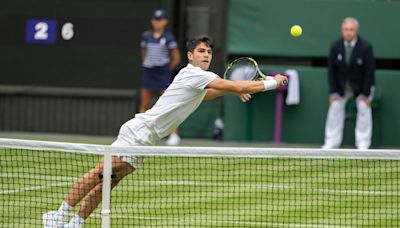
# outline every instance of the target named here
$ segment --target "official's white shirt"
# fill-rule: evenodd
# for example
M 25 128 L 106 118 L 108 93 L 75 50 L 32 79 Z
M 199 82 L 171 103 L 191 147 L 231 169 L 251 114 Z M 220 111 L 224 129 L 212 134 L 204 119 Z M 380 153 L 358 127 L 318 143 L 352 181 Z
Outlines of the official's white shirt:
M 145 124 L 157 137 L 159 139 L 167 136 L 175 130 L 190 114 L 196 110 L 203 100 L 204 96 L 206 95 L 206 91 L 205 87 L 212 81 L 218 77 L 215 73 L 208 71 L 203 71 L 200 67 L 196 67 L 189 63 L 185 68 L 181 69 L 175 77 L 173 81 L 153 107 L 144 113 L 136 114 L 134 119 L 136 124 L 141 123 Z

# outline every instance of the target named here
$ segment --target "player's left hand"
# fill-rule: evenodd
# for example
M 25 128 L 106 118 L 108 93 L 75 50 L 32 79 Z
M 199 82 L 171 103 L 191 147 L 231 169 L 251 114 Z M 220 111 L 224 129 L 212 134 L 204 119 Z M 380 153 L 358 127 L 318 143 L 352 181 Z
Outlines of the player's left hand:
M 250 100 L 251 99 L 251 95 L 249 94 L 239 94 L 239 96 L 242 102 L 246 102 Z

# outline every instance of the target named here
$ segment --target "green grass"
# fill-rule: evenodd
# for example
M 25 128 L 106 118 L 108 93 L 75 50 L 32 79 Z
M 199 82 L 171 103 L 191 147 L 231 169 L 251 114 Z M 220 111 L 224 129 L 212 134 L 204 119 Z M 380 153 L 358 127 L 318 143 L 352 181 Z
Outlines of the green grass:
M 144 167 L 122 181 L 112 192 L 112 227 L 396 227 L 400 226 L 400 161 L 291 159 L 192 158 L 146 158 Z M 76 178 L 92 167 L 97 163 L 99 156 L 70 153 L 0 149 L 0 227 L 41 227 L 41 215 L 47 211 L 56 210 Z M 86 227 L 100 227 L 100 210 L 97 209 L 86 222 Z M 220 144 L 226 146 L 232 144 Z

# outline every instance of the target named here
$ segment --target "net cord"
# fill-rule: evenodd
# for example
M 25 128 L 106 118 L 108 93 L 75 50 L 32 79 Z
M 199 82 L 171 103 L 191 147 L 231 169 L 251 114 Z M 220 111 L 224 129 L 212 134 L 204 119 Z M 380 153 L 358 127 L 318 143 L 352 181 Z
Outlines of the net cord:
M 154 156 L 161 157 L 167 156 L 174 157 L 220 157 L 265 158 L 293 158 L 316 159 L 365 159 L 388 160 L 400 160 L 400 150 L 388 149 L 373 149 L 367 150 L 345 149 L 332 149 L 288 148 L 263 148 L 227 147 L 176 147 L 154 146 L 115 147 L 104 145 L 69 143 L 27 140 L 0 138 L 0 147 L 33 150 L 46 150 L 55 151 L 74 152 L 94 154 L 104 154 L 108 149 L 112 155 L 126 155 L 150 157 Z

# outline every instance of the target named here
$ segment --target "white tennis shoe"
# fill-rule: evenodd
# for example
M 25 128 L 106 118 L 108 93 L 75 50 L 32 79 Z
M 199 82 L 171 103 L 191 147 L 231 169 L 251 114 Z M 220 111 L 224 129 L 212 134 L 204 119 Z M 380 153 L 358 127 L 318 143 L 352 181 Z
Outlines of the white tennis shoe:
M 65 228 L 81 228 L 82 226 L 82 224 L 76 223 L 69 223 L 64 226 L 62 227 Z
M 45 213 L 43 216 L 43 220 L 44 228 L 60 228 L 64 227 L 64 217 L 56 211 L 50 211 L 52 212 Z
M 170 146 L 175 146 L 179 145 L 181 140 L 180 136 L 176 133 L 172 133 L 169 137 L 167 141 L 166 142 L 167 145 Z
M 77 215 L 73 215 L 75 216 L 70 220 L 70 222 L 63 227 L 65 228 L 81 228 L 83 226 L 84 220 Z

